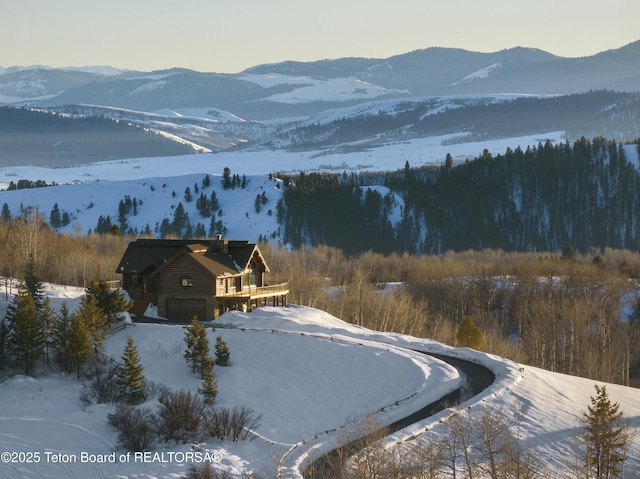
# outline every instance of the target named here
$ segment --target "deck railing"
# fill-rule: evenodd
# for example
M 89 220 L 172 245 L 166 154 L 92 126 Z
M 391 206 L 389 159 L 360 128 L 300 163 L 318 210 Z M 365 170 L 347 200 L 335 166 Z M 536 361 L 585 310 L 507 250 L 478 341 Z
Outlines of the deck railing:
M 280 284 L 264 286 L 260 287 L 252 286 L 245 287 L 240 291 L 230 293 L 218 294 L 215 296 L 218 298 L 246 298 L 253 299 L 278 296 L 287 295 L 289 292 L 288 282 L 280 283 Z

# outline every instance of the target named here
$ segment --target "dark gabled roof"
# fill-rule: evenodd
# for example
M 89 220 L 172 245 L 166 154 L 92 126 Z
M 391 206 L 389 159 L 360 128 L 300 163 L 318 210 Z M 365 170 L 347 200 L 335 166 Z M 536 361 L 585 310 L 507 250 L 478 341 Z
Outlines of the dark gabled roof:
M 220 249 L 204 249 L 199 245 L 190 245 L 183 249 L 183 254 L 187 255 L 199 264 L 206 270 L 215 276 L 234 275 L 240 273 L 244 270 L 245 264 L 237 264 L 234 260 L 231 254 L 224 254 Z M 232 253 L 230 248 L 229 253 Z
M 156 269 L 172 258 L 183 248 L 189 244 L 198 243 L 197 241 L 177 240 L 161 240 L 139 239 L 134 242 L 130 242 L 116 270 L 117 273 L 140 273 L 148 269 Z
M 160 269 L 180 254 L 187 254 L 215 276 L 222 276 L 226 274 L 238 274 L 245 269 L 255 254 L 257 254 L 261 263 L 268 269 L 256 245 L 245 241 L 226 241 L 226 254 L 222 248 L 222 240 L 163 240 L 139 239 L 129 244 L 115 272 L 124 274 L 131 273 L 151 272 Z

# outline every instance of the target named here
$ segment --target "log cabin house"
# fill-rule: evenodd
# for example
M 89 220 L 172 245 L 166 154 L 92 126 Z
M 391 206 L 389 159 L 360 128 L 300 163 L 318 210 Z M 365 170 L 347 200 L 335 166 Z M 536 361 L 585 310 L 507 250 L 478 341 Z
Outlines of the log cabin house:
M 169 320 L 188 321 L 195 315 L 201 320 L 212 320 L 230 309 L 247 310 L 271 303 L 275 306 L 287 306 L 288 283 L 269 285 L 264 281 L 269 269 L 257 245 L 244 241 L 233 241 L 219 237 L 215 239 L 195 240 L 169 240 L 139 239 L 129 244 L 115 272 L 123 275 L 122 286 L 134 302 L 130 313 L 141 316 L 151 302 L 157 305 L 158 315 Z

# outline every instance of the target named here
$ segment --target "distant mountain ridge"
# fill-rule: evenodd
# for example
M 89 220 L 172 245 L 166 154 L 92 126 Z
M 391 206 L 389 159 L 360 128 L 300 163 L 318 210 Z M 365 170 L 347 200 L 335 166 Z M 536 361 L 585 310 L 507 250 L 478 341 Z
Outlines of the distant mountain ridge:
M 68 123 L 64 117 L 74 118 L 74 132 L 61 140 L 26 123 L 13 126 L 0 137 L 0 166 L 27 164 L 58 166 L 120 158 L 175 155 L 184 152 L 219 152 L 231 149 L 259 149 L 317 150 L 319 154 L 375 148 L 386 143 L 440 135 L 448 144 L 562 131 L 568 139 L 602 136 L 620 141 L 635 141 L 640 135 L 640 41 L 585 58 L 562 58 L 537 49 L 517 47 L 489 54 L 449 48 L 427 48 L 384 59 L 352 58 L 257 65 L 237 74 L 204 73 L 182 68 L 146 72 L 119 70 L 107 66 L 55 68 L 41 66 L 0 68 L 0 108 L 0 117 L 13 118 L 18 114 L 7 109 L 24 108 L 52 114 L 45 123 Z M 152 135 L 134 135 L 105 121 L 122 122 Z M 103 143 L 115 131 L 123 135 L 117 145 Z M 89 124 L 104 126 L 101 136 Z M 144 149 L 138 142 L 144 136 Z M 102 119 L 97 124 L 89 118 Z
M 320 83 L 339 78 L 354 78 L 364 83 L 357 89 L 362 93 L 375 90 L 377 96 L 388 98 L 424 96 L 519 93 L 524 94 L 566 94 L 605 89 L 632 91 L 640 90 L 640 40 L 620 48 L 581 58 L 564 58 L 536 49 L 518 47 L 491 53 L 483 53 L 451 48 L 426 48 L 384 59 L 346 58 L 308 62 L 287 62 L 258 65 L 237 74 L 203 73 L 181 68 L 147 73 L 90 67 L 56 69 L 47 67 L 23 68 L 12 67 L 0 70 L 0 103 L 48 106 L 66 104 L 92 104 L 134 109 L 149 112 L 165 108 L 191 108 L 206 105 L 229 111 L 249 119 L 312 113 L 319 111 L 315 103 L 332 104 L 364 101 L 356 95 L 352 100 L 343 95 L 338 103 L 333 97 L 285 103 L 273 99 L 274 95 L 294 92 L 305 85 L 294 80 L 301 77 Z M 267 86 L 251 81 L 249 76 L 281 76 L 280 81 Z

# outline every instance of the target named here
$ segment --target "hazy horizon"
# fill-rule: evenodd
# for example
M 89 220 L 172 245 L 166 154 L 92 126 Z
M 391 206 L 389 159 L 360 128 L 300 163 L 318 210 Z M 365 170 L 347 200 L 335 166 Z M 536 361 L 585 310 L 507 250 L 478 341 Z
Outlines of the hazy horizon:
M 561 57 L 581 57 L 621 47 L 639 39 L 635 24 L 640 12 L 640 4 L 635 0 L 612 0 L 606 4 L 592 0 L 539 0 L 534 6 L 507 0 L 488 0 L 482 3 L 454 0 L 442 4 L 420 0 L 404 0 L 377 4 L 356 0 L 347 3 L 332 0 L 316 3 L 277 0 L 269 3 L 252 0 L 224 4 L 186 0 L 178 4 L 164 0 L 111 1 L 91 0 L 86 2 L 29 0 L 11 2 L 5 1 L 3 16 L 7 20 L 0 31 L 0 63 L 3 67 L 37 65 L 56 67 L 111 66 L 116 68 L 148 71 L 179 67 L 205 72 L 236 73 L 255 65 L 288 61 L 312 61 L 330 58 L 356 57 L 383 58 L 431 47 L 448 47 L 483 52 L 494 52 L 519 46 L 540 49 Z

